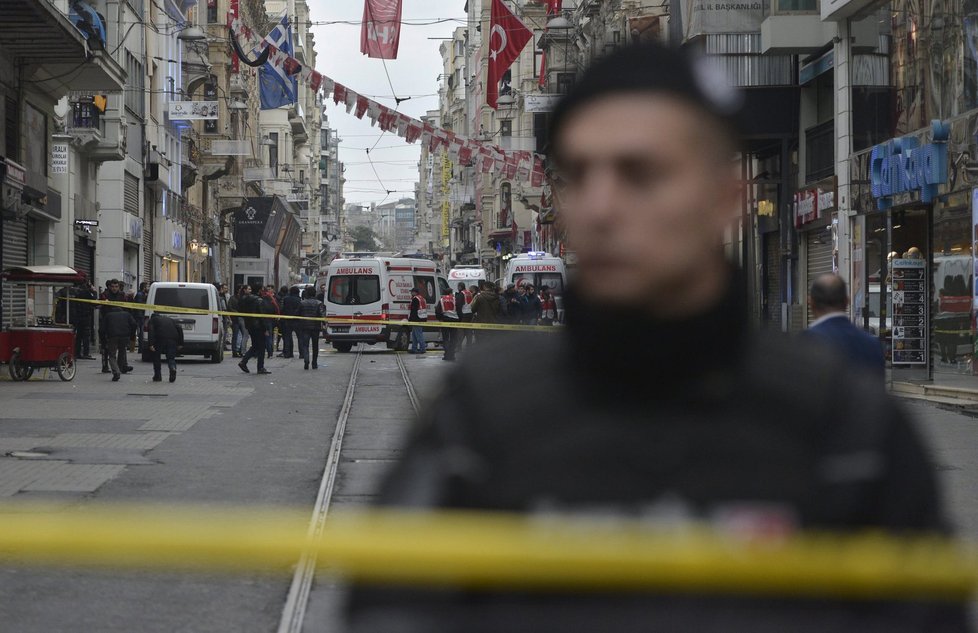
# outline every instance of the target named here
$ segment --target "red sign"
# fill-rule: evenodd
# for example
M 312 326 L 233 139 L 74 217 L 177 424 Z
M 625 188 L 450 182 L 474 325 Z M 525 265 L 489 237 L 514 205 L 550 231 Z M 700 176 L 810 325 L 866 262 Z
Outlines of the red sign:
M 402 7 L 401 0 L 365 0 L 361 34 L 361 53 L 373 58 L 396 59 L 398 50 Z
M 814 221 L 818 218 L 818 192 L 814 189 L 800 191 L 795 193 L 794 198 L 794 204 L 795 226 L 799 227 L 807 223 Z
M 488 39 L 489 57 L 486 93 L 488 106 L 497 109 L 498 91 L 498 85 L 504 74 L 518 56 L 527 43 L 532 39 L 532 32 L 503 4 L 502 0 L 492 0 L 491 11 L 491 26 Z

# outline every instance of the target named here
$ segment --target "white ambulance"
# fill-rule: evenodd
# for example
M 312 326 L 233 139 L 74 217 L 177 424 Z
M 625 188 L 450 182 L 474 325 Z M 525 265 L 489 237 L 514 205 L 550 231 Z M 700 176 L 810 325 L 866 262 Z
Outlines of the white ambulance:
M 546 285 L 555 297 L 559 322 L 563 322 L 563 295 L 567 282 L 567 274 L 564 261 L 560 258 L 545 252 L 534 251 L 515 255 L 507 263 L 504 278 L 500 284 L 505 291 L 506 285 L 513 284 L 517 286 L 524 284 L 532 284 L 539 295 L 542 286 Z
M 473 285 L 478 285 L 482 282 L 487 281 L 488 277 L 485 269 L 478 265 L 458 265 L 450 270 L 448 274 L 448 281 L 453 291 L 457 289 L 459 282 L 464 282 L 467 288 Z
M 435 301 L 449 290 L 448 281 L 438 271 L 434 262 L 426 259 L 378 255 L 339 258 L 332 261 L 326 274 L 326 290 L 324 300 L 327 316 L 326 340 L 339 352 L 349 352 L 356 343 L 378 344 L 385 343 L 388 348 L 406 349 L 409 339 L 406 327 L 390 325 L 395 321 L 406 321 L 410 312 L 411 288 L 419 288 L 428 305 L 428 320 L 435 321 Z M 430 342 L 441 342 L 440 330 L 434 328 L 425 328 L 425 339 Z M 343 324 L 344 319 L 362 321 L 376 321 L 376 325 L 359 323 Z

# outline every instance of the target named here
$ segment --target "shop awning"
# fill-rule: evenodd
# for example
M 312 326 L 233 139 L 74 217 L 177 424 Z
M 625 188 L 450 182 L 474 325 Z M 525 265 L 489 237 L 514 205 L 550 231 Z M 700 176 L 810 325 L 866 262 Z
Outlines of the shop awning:
M 5 281 L 14 282 L 23 282 L 35 284 L 71 284 L 85 280 L 85 275 L 72 268 L 65 266 L 53 265 L 49 266 L 35 266 L 13 267 L 4 271 L 2 276 Z

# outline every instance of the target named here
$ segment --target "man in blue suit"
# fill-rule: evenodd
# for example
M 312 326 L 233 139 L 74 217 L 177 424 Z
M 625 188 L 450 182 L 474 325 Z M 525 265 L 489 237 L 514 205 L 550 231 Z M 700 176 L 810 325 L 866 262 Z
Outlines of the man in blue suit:
M 883 378 L 885 364 L 882 349 L 879 340 L 854 325 L 847 316 L 848 296 L 846 285 L 842 278 L 835 274 L 830 273 L 819 276 L 812 284 L 809 295 L 809 305 L 815 318 L 805 335 L 809 340 L 831 346 L 856 366 Z

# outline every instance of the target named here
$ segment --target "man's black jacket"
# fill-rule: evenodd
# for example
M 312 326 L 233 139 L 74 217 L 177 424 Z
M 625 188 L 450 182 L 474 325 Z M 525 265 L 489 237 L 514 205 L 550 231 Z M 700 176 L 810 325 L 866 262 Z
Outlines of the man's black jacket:
M 807 529 L 851 531 L 878 529 L 896 532 L 948 531 L 935 483 L 935 470 L 905 412 L 873 381 L 818 346 L 749 330 L 744 310 L 733 295 L 705 315 L 676 324 L 638 318 L 635 313 L 588 309 L 567 295 L 569 325 L 562 333 L 493 341 L 491 347 L 474 350 L 450 376 L 443 391 L 414 428 L 402 459 L 385 480 L 381 503 L 416 508 L 461 508 L 527 512 L 595 512 L 632 516 L 681 516 L 704 521 L 749 517 Z M 359 588 L 353 590 L 347 610 L 352 631 L 558 631 L 823 632 L 966 631 L 965 609 L 960 605 L 638 594 L 551 595 Z M 623 323 L 633 337 L 622 344 Z M 533 363 L 512 362 L 513 358 L 533 358 Z M 514 401 L 520 403 L 520 415 L 512 415 Z
M 113 308 L 106 312 L 102 317 L 102 324 L 101 328 L 104 336 L 107 338 L 112 338 L 121 337 L 128 338 L 135 334 L 137 328 L 137 324 L 131 313 L 125 310 L 117 308 Z

